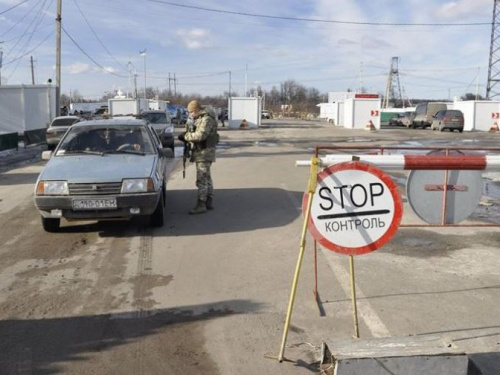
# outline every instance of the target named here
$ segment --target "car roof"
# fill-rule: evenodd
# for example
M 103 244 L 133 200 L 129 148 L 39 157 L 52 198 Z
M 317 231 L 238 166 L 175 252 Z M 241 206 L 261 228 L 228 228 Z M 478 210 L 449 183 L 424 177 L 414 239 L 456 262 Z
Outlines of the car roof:
M 166 113 L 166 111 L 160 110 L 145 110 L 143 111 L 139 114 L 152 113 Z
M 132 118 L 128 117 L 126 118 L 114 117 L 116 118 L 104 119 L 92 120 L 82 121 L 75 124 L 73 126 L 81 127 L 94 126 L 114 126 L 118 125 L 131 126 L 146 126 L 147 124 L 146 120 Z
M 78 120 L 81 118 L 78 116 L 58 116 L 53 119 L 54 122 L 54 120 L 67 119 L 73 119 Z

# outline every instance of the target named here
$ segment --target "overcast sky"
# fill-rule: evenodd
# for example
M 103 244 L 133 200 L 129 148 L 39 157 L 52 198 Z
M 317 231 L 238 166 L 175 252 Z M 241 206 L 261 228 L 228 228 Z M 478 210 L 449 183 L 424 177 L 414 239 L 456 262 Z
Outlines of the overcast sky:
M 411 98 L 445 99 L 471 92 L 485 96 L 487 80 L 493 6 L 493 0 L 372 0 L 255 0 L 243 2 L 222 0 L 62 0 L 62 92 L 68 94 L 73 90 L 90 99 L 97 99 L 105 93 L 120 89 L 124 92 L 133 90 L 133 74 L 137 73 L 137 85 L 141 90 L 145 85 L 162 90 L 174 87 L 173 75 L 177 78 L 177 91 L 184 94 L 221 95 L 230 88 L 241 95 L 259 85 L 267 91 L 290 78 L 307 87 L 315 87 L 321 92 L 354 90 L 364 87 L 368 92 L 385 93 L 392 57 L 399 57 L 399 79 L 403 91 Z M 30 55 L 34 60 L 35 83 L 44 83 L 51 77 L 55 83 L 56 27 L 55 23 L 57 0 L 0 0 L 0 40 L 3 51 L 2 84 L 31 84 Z M 144 49 L 147 55 L 139 56 Z

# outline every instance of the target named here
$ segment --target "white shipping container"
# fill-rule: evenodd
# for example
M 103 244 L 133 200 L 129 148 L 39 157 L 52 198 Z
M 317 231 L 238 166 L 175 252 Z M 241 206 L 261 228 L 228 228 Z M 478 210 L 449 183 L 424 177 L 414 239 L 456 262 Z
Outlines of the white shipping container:
M 117 98 L 113 98 L 108 100 L 108 111 L 111 116 L 132 115 L 138 115 L 142 111 L 149 109 L 149 100 L 145 99 L 118 98 Z
M 240 128 L 242 121 L 245 120 L 248 128 L 258 128 L 261 123 L 261 97 L 232 97 L 228 99 L 228 123 L 229 128 Z
M 380 129 L 380 117 L 381 103 L 380 99 L 374 99 L 359 98 L 355 99 L 347 99 L 344 103 L 344 127 L 350 129 L 365 129 L 367 122 L 371 121 L 376 129 Z
M 4 85 L 0 86 L 0 132 L 7 133 L 16 132 L 20 134 L 26 131 L 46 128 L 51 122 L 56 115 L 56 89 L 54 85 Z
M 453 104 L 453 109 L 460 110 L 464 115 L 464 131 L 489 131 L 495 121 L 500 127 L 500 118 L 495 118 L 500 116 L 500 101 L 484 101 L 455 101 Z

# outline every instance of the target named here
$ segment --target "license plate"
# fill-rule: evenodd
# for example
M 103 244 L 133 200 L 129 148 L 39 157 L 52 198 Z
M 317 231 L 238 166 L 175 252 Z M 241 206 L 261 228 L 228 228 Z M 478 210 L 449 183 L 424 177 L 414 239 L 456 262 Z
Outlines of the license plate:
M 110 209 L 117 209 L 117 203 L 115 198 L 110 199 L 74 199 L 72 202 L 72 206 L 74 210 L 89 210 Z

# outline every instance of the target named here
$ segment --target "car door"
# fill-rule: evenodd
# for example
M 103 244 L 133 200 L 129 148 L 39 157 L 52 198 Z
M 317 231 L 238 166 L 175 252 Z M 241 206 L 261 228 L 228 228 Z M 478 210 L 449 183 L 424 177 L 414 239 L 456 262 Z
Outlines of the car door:
M 150 125 L 147 126 L 148 132 L 153 141 L 153 143 L 156 148 L 158 156 L 158 160 L 157 167 L 156 165 L 158 175 L 161 176 L 162 180 L 165 181 L 166 179 L 165 172 L 166 174 L 166 167 L 167 161 L 164 154 L 163 153 L 163 147 L 160 139 L 156 132 Z

